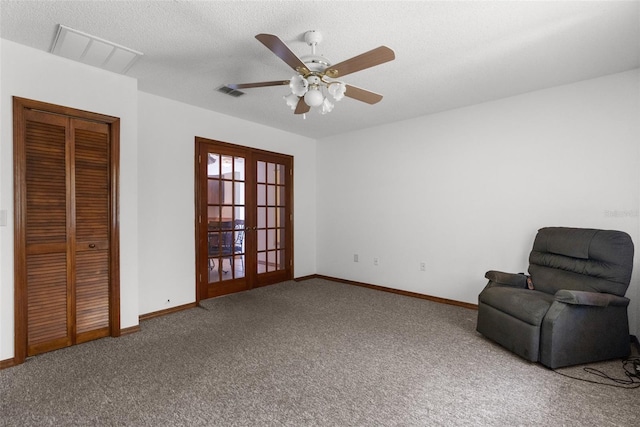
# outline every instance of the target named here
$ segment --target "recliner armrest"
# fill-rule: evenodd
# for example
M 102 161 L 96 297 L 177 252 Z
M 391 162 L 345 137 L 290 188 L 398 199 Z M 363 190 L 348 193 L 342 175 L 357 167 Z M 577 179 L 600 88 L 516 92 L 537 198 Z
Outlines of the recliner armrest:
M 558 290 L 555 295 L 555 300 L 561 302 L 574 305 L 595 306 L 603 307 L 612 306 L 620 306 L 624 307 L 628 306 L 630 300 L 626 298 L 610 294 L 604 293 L 568 290 Z
M 503 285 L 507 285 L 515 287 L 523 288 L 527 288 L 527 276 L 522 274 L 507 273 L 498 271 L 491 270 L 486 272 L 485 277 L 491 281 Z

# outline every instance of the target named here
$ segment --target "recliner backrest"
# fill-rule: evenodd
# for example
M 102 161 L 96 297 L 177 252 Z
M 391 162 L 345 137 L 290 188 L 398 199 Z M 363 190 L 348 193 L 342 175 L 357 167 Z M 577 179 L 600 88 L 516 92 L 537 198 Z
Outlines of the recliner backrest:
M 633 265 L 634 246 L 629 234 L 619 231 L 561 227 L 547 227 L 539 230 L 529 257 L 529 271 L 536 290 L 554 295 L 560 289 L 608 293 L 620 296 L 624 296 L 630 282 Z

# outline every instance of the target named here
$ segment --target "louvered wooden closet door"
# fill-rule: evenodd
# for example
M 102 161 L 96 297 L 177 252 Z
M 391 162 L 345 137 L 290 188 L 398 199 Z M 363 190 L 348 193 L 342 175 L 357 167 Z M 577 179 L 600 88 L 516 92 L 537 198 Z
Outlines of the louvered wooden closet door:
M 72 120 L 75 174 L 72 178 L 75 196 L 75 263 L 76 341 L 80 342 L 109 335 L 109 172 L 109 160 L 108 129 L 107 125 L 77 120 Z
M 26 114 L 25 130 L 26 180 L 26 216 L 27 324 L 27 354 L 32 355 L 109 335 L 109 214 L 110 210 L 109 167 L 109 137 L 107 125 L 38 112 L 30 111 Z
M 27 308 L 28 354 L 30 355 L 70 345 L 72 341 L 72 294 L 67 246 L 69 211 L 67 201 L 68 176 L 66 172 L 67 157 L 69 153 L 67 141 L 67 121 L 65 117 L 35 112 L 29 112 L 27 116 L 25 135 L 26 173 L 26 192 L 27 196 L 26 219 Z

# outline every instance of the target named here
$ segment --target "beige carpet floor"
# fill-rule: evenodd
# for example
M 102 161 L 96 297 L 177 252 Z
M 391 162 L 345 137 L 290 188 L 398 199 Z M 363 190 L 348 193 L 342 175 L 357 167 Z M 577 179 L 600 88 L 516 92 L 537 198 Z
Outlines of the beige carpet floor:
M 640 390 L 618 388 L 570 379 L 537 364 L 529 363 L 483 338 L 475 331 L 476 311 L 319 279 L 298 282 L 288 282 L 203 302 L 201 307 L 141 322 L 141 332 L 117 338 L 107 338 L 33 357 L 22 365 L 0 371 L 0 426 L 95 426 L 563 426 L 636 426 L 640 417 Z M 616 377 L 623 377 L 621 360 L 589 365 Z M 580 366 L 561 370 L 566 374 L 605 381 L 587 373 Z

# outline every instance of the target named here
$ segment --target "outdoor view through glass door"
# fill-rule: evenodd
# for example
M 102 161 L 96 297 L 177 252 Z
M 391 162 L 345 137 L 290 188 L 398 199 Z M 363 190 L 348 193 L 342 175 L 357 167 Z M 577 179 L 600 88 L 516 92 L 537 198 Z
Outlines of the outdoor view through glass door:
M 291 197 L 292 157 L 200 138 L 196 138 L 197 195 L 197 246 L 198 296 L 199 300 L 267 285 L 292 278 L 292 244 Z

